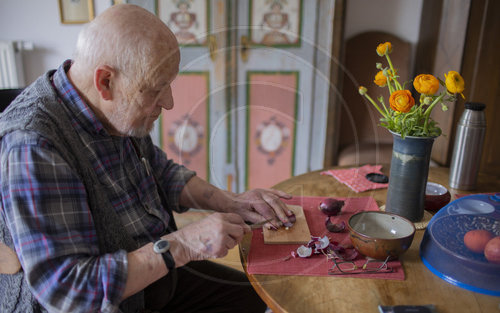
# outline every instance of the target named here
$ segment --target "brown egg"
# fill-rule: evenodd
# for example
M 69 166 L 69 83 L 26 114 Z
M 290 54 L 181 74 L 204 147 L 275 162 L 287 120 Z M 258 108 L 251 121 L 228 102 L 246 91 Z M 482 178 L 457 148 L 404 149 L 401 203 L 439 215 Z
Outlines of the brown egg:
M 471 230 L 464 235 L 464 243 L 467 248 L 472 251 L 476 253 L 483 253 L 484 250 L 486 245 L 494 236 L 492 233 L 486 230 Z
M 486 258 L 489 262 L 494 263 L 500 264 L 500 236 L 497 236 L 490 240 L 489 240 L 484 249 L 484 253 Z

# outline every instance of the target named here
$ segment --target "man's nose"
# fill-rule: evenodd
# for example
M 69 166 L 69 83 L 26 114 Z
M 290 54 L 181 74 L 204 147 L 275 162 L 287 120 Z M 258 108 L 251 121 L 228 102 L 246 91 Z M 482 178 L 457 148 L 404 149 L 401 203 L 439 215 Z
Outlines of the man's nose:
M 165 110 L 169 110 L 173 108 L 174 107 L 174 103 L 172 93 L 170 88 L 170 86 L 166 92 L 165 92 L 160 101 L 161 101 L 161 105 Z

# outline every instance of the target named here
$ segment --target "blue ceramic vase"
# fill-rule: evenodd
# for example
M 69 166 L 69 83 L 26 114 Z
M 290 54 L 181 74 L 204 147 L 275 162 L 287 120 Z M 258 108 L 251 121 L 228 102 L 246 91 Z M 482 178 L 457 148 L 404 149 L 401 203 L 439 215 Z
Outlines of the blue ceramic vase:
M 425 194 L 431 153 L 432 147 L 435 137 L 419 137 L 407 136 L 403 139 L 398 133 L 391 132 L 394 140 L 393 145 L 393 150 L 390 169 L 389 183 L 385 211 L 397 214 L 406 218 L 413 222 L 417 222 L 421 220 L 424 214 Z

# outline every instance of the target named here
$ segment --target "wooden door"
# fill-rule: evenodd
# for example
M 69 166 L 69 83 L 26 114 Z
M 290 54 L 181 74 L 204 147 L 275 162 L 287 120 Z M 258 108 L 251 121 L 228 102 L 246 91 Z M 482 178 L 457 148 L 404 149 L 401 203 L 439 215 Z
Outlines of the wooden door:
M 181 47 L 180 73 L 173 84 L 174 109 L 163 113 L 157 125 L 155 139 L 170 158 L 196 171 L 198 175 L 221 188 L 239 192 L 256 187 L 268 187 L 291 176 L 322 167 L 326 134 L 326 122 L 330 71 L 334 0 L 237 0 L 157 0 L 157 15 L 175 32 Z
M 212 182 L 222 188 L 226 188 L 224 181 L 226 159 L 217 156 L 226 150 L 227 135 L 226 124 L 217 121 L 226 114 L 224 84 L 225 86 L 225 54 L 219 50 L 216 43 L 223 44 L 225 40 L 225 33 L 219 30 L 226 28 L 225 0 L 157 0 L 157 15 L 175 34 L 180 46 L 181 58 L 179 73 L 172 85 L 172 89 L 174 101 L 174 109 L 163 112 L 157 126 L 157 142 L 167 154 L 168 157 L 196 171 L 198 176 Z M 218 131 L 213 131 L 216 126 Z
M 333 13 L 334 1 L 290 0 L 285 1 L 253 0 L 237 1 L 236 16 L 238 17 L 236 31 L 237 52 L 236 94 L 234 106 L 235 117 L 234 138 L 235 163 L 234 168 L 237 178 L 234 182 L 234 189 L 241 191 L 259 187 L 269 187 L 289 177 L 322 167 L 326 133 L 326 123 L 329 81 L 324 74 L 329 72 Z M 318 68 L 318 62 L 324 62 L 327 67 Z M 318 20 L 325 22 L 324 28 L 318 26 Z M 325 40 L 318 43 L 318 38 Z

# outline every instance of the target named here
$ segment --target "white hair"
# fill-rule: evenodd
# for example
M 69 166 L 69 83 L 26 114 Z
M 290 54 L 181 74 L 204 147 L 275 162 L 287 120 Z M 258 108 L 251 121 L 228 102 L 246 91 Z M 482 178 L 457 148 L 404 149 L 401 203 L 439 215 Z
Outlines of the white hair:
M 79 34 L 73 58 L 78 69 L 92 81 L 93 71 L 98 67 L 104 65 L 110 66 L 120 74 L 126 83 L 141 88 L 141 85 L 149 83 L 153 77 L 158 61 L 158 52 L 172 50 L 167 41 L 158 39 L 162 38 L 160 33 L 161 28 L 156 27 L 160 21 L 153 15 L 147 11 L 133 5 L 121 5 L 119 9 L 115 9 L 116 12 L 109 14 L 102 14 L 104 18 L 99 16 L 93 21 L 85 26 Z M 115 15 L 109 19 L 107 15 Z

